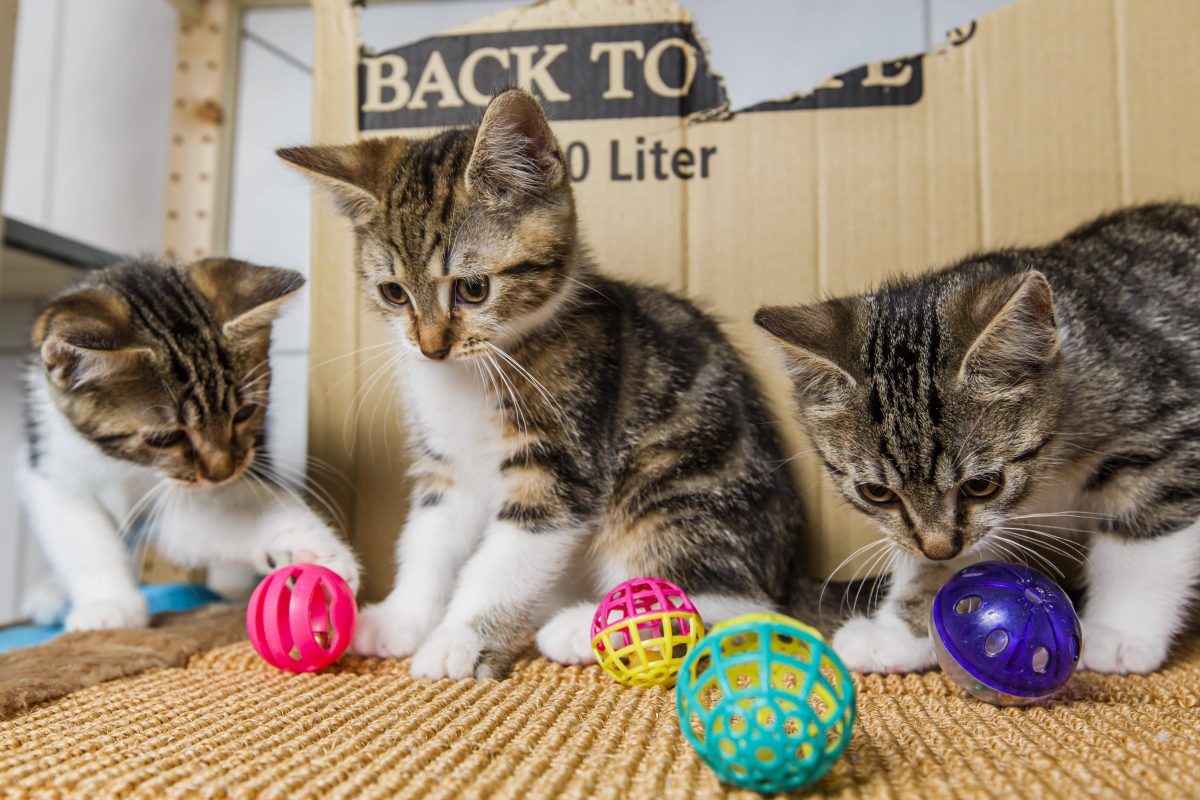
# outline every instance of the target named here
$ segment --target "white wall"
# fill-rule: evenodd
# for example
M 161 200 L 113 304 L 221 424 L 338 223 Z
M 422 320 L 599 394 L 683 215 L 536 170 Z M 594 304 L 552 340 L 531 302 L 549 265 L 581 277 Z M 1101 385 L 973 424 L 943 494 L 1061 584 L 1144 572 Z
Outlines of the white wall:
M 3 203 L 5 213 L 120 252 L 157 252 L 160 245 L 175 19 L 166 0 L 21 0 Z M 871 60 L 913 54 L 938 43 L 949 29 L 1007 2 L 1003 0 L 753 0 L 686 0 L 711 48 L 711 64 L 724 75 L 735 108 L 809 88 L 821 79 Z M 305 182 L 275 159 L 274 148 L 311 140 L 311 13 L 306 8 L 249 11 L 244 17 L 235 134 L 229 251 L 238 258 L 308 271 L 309 192 Z M 307 303 L 302 300 L 291 307 L 276 329 L 272 442 L 283 461 L 298 465 L 303 459 L 307 379 Z M 375 49 L 388 49 L 512 5 L 510 0 L 422 0 L 369 6 L 362 14 L 363 41 Z M 31 306 L 0 303 L 0 455 L 13 452 L 21 434 L 18 379 Z M 0 480 L 0 624 L 14 616 L 23 575 L 34 571 L 35 548 L 19 531 L 11 481 Z
M 4 213 L 107 249 L 124 252 L 158 252 L 161 242 L 170 106 L 174 61 L 175 12 L 164 0 L 20 0 L 3 203 Z

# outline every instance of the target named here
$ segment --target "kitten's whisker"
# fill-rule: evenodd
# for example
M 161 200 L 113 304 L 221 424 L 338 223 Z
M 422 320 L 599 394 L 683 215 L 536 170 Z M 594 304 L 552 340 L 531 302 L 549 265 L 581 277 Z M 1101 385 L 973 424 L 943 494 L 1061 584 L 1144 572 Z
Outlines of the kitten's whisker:
M 371 355 L 347 370 L 343 376 L 331 384 L 327 392 L 331 392 L 351 378 L 361 375 L 369 366 L 378 362 L 380 358 L 395 358 L 397 354 L 390 351 L 376 352 Z
M 1000 528 L 1005 534 L 1018 540 L 1047 550 L 1077 563 L 1088 563 L 1088 558 L 1085 553 L 1076 550 L 1064 549 L 1061 542 L 1057 543 L 1045 540 L 1044 538 L 1023 533 L 1019 529 L 1005 528 Z
M 313 492 L 306 486 L 299 486 L 293 487 L 292 482 L 276 471 L 276 464 L 265 468 L 255 465 L 248 471 L 261 481 L 265 478 L 271 482 L 275 487 L 289 496 L 301 506 L 309 507 L 299 492 L 303 491 L 324 510 L 330 515 L 330 522 L 338 527 L 339 531 L 344 535 L 349 531 L 348 521 L 334 503 Z M 283 502 L 271 493 L 268 485 L 263 485 L 279 504 Z
M 883 599 L 882 592 L 882 588 L 884 584 L 883 577 L 889 574 L 899 556 L 899 550 L 893 550 L 886 561 L 880 569 L 875 580 L 875 584 L 872 590 L 872 597 L 868 599 L 868 604 L 867 611 L 869 616 L 872 612 L 872 606 L 877 613 L 879 604 Z
M 798 458 L 817 452 L 817 449 L 813 448 L 805 451 L 798 452 L 790 457 L 781 460 L 773 467 L 764 474 L 769 475 L 785 466 Z
M 1026 528 L 1003 526 L 997 526 L 998 530 L 1004 531 L 1036 543 L 1044 543 L 1048 546 L 1052 545 L 1058 548 L 1066 548 L 1077 556 L 1086 558 L 1087 548 L 1081 543 L 1061 537 Z
M 319 485 L 308 480 L 303 471 L 282 463 L 266 463 L 252 465 L 252 469 L 280 484 L 294 487 L 322 507 L 340 527 L 343 533 L 349 530 L 348 521 L 332 495 Z
M 564 410 L 542 383 L 512 356 L 501 348 L 489 342 L 484 343 L 515 368 L 541 395 L 557 412 L 561 420 L 565 423 L 568 418 Z
M 829 585 L 844 566 L 856 557 L 872 549 L 889 543 L 889 539 L 882 538 L 868 543 L 857 549 L 839 563 L 830 573 L 823 583 L 820 590 L 817 604 L 818 610 L 823 610 L 823 597 Z
M 389 341 L 362 347 L 332 358 L 326 360 L 316 364 L 310 365 L 309 370 L 313 370 L 324 367 L 342 360 L 364 353 L 387 347 L 395 347 L 393 342 Z
M 1027 525 L 1032 525 L 1032 527 L 1001 525 L 996 527 L 1000 529 L 1021 531 L 1029 534 L 1033 534 L 1040 539 L 1045 539 L 1065 544 L 1080 550 L 1086 550 L 1087 548 L 1083 543 L 1072 537 L 1054 533 L 1037 526 L 1030 523 L 1024 523 Z
M 610 303 L 616 306 L 616 302 L 610 297 L 594 287 L 570 275 L 564 273 L 563 277 L 577 284 L 582 287 L 591 291 L 599 295 Z
M 1045 517 L 1077 517 L 1085 519 L 1093 519 L 1108 520 L 1115 519 L 1114 515 L 1106 514 L 1100 512 L 1082 511 L 1057 511 L 1053 512 L 1043 512 L 1020 515 L 1010 516 L 1009 519 L 1027 519 Z
M 1051 571 L 1058 575 L 1059 578 L 1063 578 L 1064 574 L 1053 562 L 1030 547 L 1015 540 L 993 533 L 991 537 L 1012 547 L 1019 553 L 1027 554 L 1031 558 L 1035 559 Z
M 877 565 L 881 563 L 883 559 L 890 555 L 889 551 L 885 549 L 876 554 L 864 571 L 866 574 L 863 581 L 859 583 L 851 609 L 853 613 L 859 606 L 859 602 L 862 590 L 867 580 L 869 580 Z
M 350 405 L 356 409 L 352 419 L 352 426 L 348 436 L 357 436 L 359 419 L 365 403 L 365 399 L 373 386 L 384 374 L 398 363 L 399 354 L 392 354 L 382 365 L 375 369 L 368 378 L 360 387 L 352 398 Z M 354 442 L 348 437 L 346 427 L 344 423 L 343 428 L 343 436 L 344 444 L 351 454 L 354 450 Z
M 117 528 L 118 538 L 125 538 L 130 531 L 130 526 L 136 523 L 140 515 L 152 507 L 156 495 L 160 494 L 170 483 L 168 479 L 162 478 L 152 485 L 127 511 Z
M 1039 530 L 1056 531 L 1063 531 L 1084 536 L 1094 533 L 1095 531 L 1089 529 L 1054 525 L 1026 520 L 1013 520 L 1021 522 L 1021 524 L 1026 525 Z
M 515 410 L 518 430 L 521 434 L 523 439 L 526 439 L 528 434 L 528 422 L 526 417 L 524 408 L 521 402 L 515 387 L 501 366 L 493 361 L 496 371 Z M 492 354 L 487 354 L 487 359 L 492 360 Z

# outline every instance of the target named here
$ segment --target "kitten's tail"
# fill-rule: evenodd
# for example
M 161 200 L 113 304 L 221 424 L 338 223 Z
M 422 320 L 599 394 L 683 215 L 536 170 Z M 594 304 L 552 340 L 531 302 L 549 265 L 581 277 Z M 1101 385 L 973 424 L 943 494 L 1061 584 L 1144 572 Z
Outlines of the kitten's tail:
M 33 584 L 26 592 L 21 605 L 21 614 L 37 625 L 54 625 L 62 622 L 66 615 L 69 605 L 69 598 L 62 584 L 54 574 L 48 574 Z

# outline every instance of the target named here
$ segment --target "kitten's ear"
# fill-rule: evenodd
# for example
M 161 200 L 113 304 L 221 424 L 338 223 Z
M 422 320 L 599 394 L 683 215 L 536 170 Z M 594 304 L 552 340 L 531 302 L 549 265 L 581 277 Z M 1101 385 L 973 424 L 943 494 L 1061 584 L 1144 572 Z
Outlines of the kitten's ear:
M 1011 386 L 1030 373 L 1041 368 L 1059 352 L 1060 341 L 1051 289 L 1043 273 L 1030 271 L 1020 275 L 968 290 L 959 311 L 965 318 L 955 322 L 958 329 L 978 332 L 967 348 L 959 372 L 959 380 L 979 380 L 1004 387 Z
M 513 88 L 500 92 L 490 101 L 478 130 L 466 176 L 466 184 L 469 191 L 490 201 L 496 202 L 543 195 L 560 184 L 566 174 L 558 144 L 538 100 L 525 90 Z
M 854 387 L 857 382 L 853 374 L 856 355 L 853 342 L 857 341 L 856 330 L 856 315 L 852 300 L 832 300 L 817 304 L 797 307 L 773 306 L 759 308 L 754 317 L 755 323 L 776 337 L 785 358 L 790 376 L 800 394 L 821 402 L 829 402 L 836 395 Z
M 112 383 L 123 382 L 137 377 L 152 355 L 149 349 L 140 345 L 130 323 L 128 309 L 120 299 L 106 290 L 92 287 L 74 290 L 51 301 L 36 318 L 32 333 L 32 345 L 39 354 L 48 378 L 59 390 L 70 391 L 87 384 L 102 381 Z
M 357 224 L 366 221 L 379 208 L 385 186 L 384 175 L 390 175 L 395 162 L 407 146 L 406 140 L 393 137 L 382 139 L 370 139 L 347 145 L 279 148 L 276 153 L 280 158 L 299 169 L 312 181 L 330 194 L 339 210 Z
M 220 325 L 225 336 L 233 339 L 264 335 L 268 332 L 283 303 L 304 285 L 305 279 L 299 272 L 283 268 L 259 266 L 233 259 L 211 258 L 196 262 L 184 268 L 196 287 L 210 303 L 216 322 Z

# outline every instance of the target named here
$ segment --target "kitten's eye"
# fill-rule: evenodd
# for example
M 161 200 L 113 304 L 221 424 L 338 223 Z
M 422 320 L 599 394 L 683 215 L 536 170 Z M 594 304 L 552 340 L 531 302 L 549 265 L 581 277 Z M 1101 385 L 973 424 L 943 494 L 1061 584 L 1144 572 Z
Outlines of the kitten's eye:
M 246 404 L 239 408 L 234 415 L 233 420 L 235 424 L 242 423 L 248 420 L 254 414 L 256 407 L 254 404 Z
M 858 484 L 857 489 L 861 497 L 872 504 L 881 505 L 891 504 L 897 500 L 897 496 L 895 492 L 886 486 L 878 484 L 868 483 L 866 484 Z
M 454 290 L 458 299 L 469 304 L 477 304 L 482 302 L 487 298 L 489 291 L 489 282 L 487 277 L 482 276 L 457 279 L 454 284 Z
M 993 496 L 1003 487 L 1003 476 L 999 474 L 986 474 L 970 478 L 961 484 L 960 490 L 964 497 L 971 499 L 981 499 Z
M 408 296 L 405 290 L 400 284 L 393 282 L 387 282 L 379 285 L 378 289 L 381 296 L 385 302 L 395 306 L 402 306 L 408 303 Z
M 143 436 L 145 443 L 151 447 L 159 449 L 164 449 L 176 446 L 182 444 L 187 438 L 186 432 L 178 429 L 173 431 L 148 433 Z

